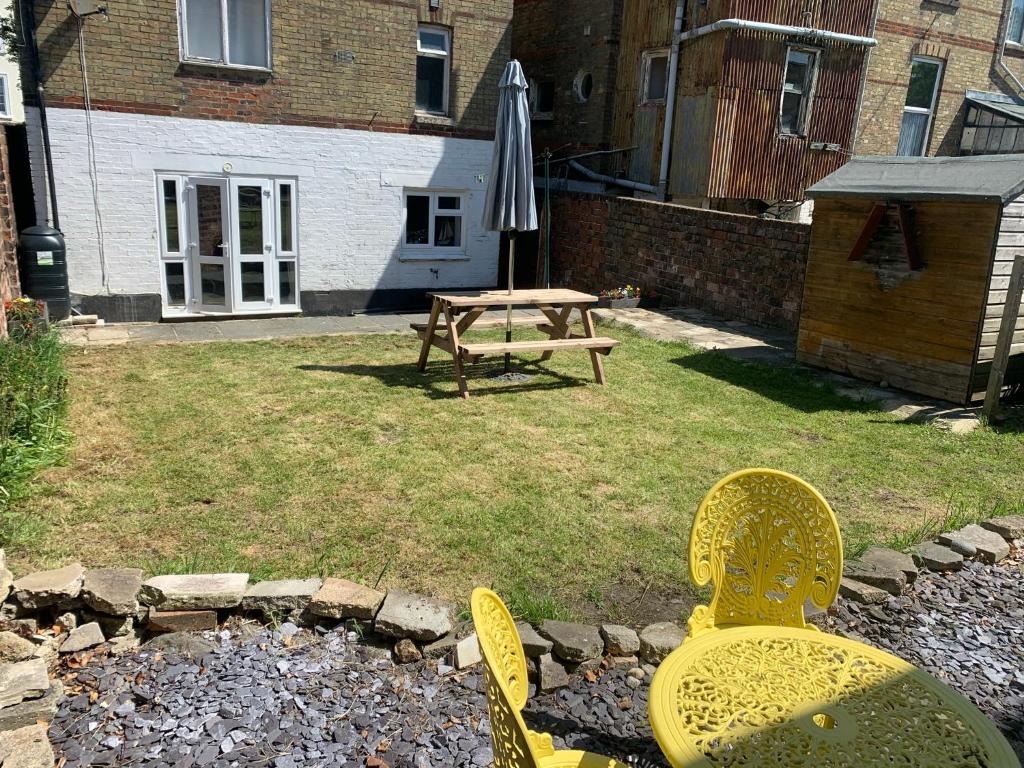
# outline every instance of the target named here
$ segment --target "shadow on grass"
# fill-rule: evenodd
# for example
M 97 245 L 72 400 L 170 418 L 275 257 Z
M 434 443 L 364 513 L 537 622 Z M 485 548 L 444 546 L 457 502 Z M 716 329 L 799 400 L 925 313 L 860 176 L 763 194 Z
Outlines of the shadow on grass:
M 357 364 L 337 365 L 306 364 L 297 366 L 298 370 L 313 372 L 325 372 L 351 376 L 375 378 L 388 387 L 418 390 L 435 399 L 447 399 L 459 396 L 453 364 L 444 362 L 431 362 L 422 374 L 413 363 L 378 365 Z M 488 377 L 503 370 L 501 361 L 496 359 L 493 363 L 464 367 L 471 396 L 498 395 L 520 392 L 545 391 L 588 386 L 589 380 L 569 376 L 552 370 L 535 361 L 530 361 L 514 358 L 513 363 L 513 372 L 525 373 L 534 378 L 522 383 L 500 384 L 490 381 Z

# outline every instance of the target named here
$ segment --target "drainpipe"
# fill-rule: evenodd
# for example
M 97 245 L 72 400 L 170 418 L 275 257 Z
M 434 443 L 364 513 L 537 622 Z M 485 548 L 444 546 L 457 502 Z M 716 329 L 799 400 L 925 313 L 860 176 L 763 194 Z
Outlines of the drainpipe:
M 814 42 L 835 42 L 872 47 L 877 45 L 876 38 L 852 35 L 813 28 L 751 21 L 735 18 L 716 21 L 711 24 L 679 34 L 678 38 L 679 42 L 684 42 L 716 32 L 724 30 L 745 30 L 797 37 Z
M 996 58 L 996 70 L 1005 77 L 1012 81 L 1016 88 L 1019 94 L 1024 93 L 1024 84 L 1012 71 L 1005 62 L 1005 54 L 1007 39 L 1009 31 L 1009 24 L 1012 14 L 1012 2 L 1008 10 L 1004 2 L 1003 9 L 1004 11 L 1003 16 L 1004 20 L 1001 23 L 999 52 Z
M 658 188 L 659 197 L 664 201 L 667 197 L 667 191 L 670 163 L 670 153 L 675 114 L 678 68 L 681 40 L 685 16 L 686 0 L 677 0 L 669 68 L 669 76 L 667 86 L 667 97 Z
M 622 179 L 598 173 L 588 168 L 575 160 L 569 160 L 568 165 L 585 176 L 592 180 L 615 185 L 639 191 L 655 194 L 659 194 L 659 187 L 653 185 L 636 182 L 626 179 Z

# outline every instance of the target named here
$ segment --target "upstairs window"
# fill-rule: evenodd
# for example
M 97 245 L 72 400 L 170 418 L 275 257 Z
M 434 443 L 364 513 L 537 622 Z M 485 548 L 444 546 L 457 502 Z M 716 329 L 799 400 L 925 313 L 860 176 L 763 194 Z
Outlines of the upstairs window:
M 940 60 L 916 57 L 912 61 L 911 75 L 902 120 L 897 151 L 898 156 L 926 156 L 937 101 L 943 65 Z
M 264 69 L 270 69 L 270 0 L 181 0 L 181 31 L 183 60 L 229 66 Z
M 1013 0 L 1007 34 L 1007 41 L 1019 44 L 1024 44 L 1024 0 Z
M 641 104 L 657 104 L 666 102 L 668 83 L 669 51 L 662 49 L 660 50 L 644 52 L 641 69 L 641 87 L 640 100 Z
M 8 74 L 0 74 L 0 117 L 8 118 L 11 117 L 11 111 L 8 84 Z
M 788 50 L 779 121 L 781 135 L 805 136 L 811 112 L 811 104 L 816 75 L 818 52 L 813 50 L 801 48 L 792 48 Z
M 546 119 L 552 119 L 553 115 L 555 91 L 554 83 L 550 81 L 539 81 L 530 79 L 528 96 L 531 118 L 539 120 Z
M 448 29 L 431 26 L 420 26 L 418 32 L 416 68 L 416 110 L 437 115 L 447 115 L 448 111 L 450 69 L 451 55 L 451 34 Z

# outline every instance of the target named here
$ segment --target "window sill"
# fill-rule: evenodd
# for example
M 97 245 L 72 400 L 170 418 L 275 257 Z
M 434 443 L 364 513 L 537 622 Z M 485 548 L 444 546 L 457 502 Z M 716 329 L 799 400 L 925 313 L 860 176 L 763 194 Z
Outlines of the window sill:
M 531 121 L 540 122 L 549 122 L 554 120 L 553 113 L 537 113 L 531 115 Z
M 414 114 L 415 122 L 429 125 L 452 126 L 456 123 L 451 116 L 435 113 L 425 112 L 417 110 Z
M 453 261 L 469 261 L 469 256 L 464 253 L 433 253 L 429 251 L 405 251 L 400 254 L 400 261 L 405 262 L 430 262 Z
M 179 63 L 183 67 L 215 71 L 227 73 L 249 74 L 255 76 L 271 76 L 274 71 L 270 68 L 242 65 L 228 64 L 198 59 L 188 59 L 182 58 Z

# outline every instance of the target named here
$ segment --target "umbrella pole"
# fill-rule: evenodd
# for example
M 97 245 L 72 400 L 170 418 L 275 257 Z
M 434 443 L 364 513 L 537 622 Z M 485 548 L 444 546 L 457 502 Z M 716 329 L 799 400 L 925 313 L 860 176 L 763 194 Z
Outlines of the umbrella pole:
M 511 298 L 513 291 L 515 250 L 516 238 L 516 234 L 514 231 L 510 233 L 510 244 L 508 266 L 508 293 Z M 506 331 L 506 343 L 511 343 L 512 339 L 512 304 L 507 304 Z M 511 373 L 511 354 L 506 351 L 505 358 L 505 374 Z

